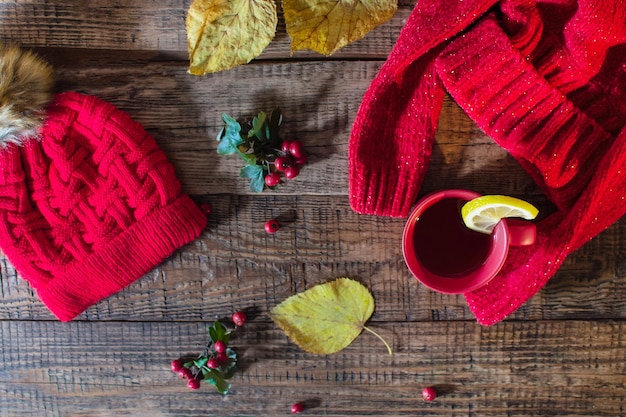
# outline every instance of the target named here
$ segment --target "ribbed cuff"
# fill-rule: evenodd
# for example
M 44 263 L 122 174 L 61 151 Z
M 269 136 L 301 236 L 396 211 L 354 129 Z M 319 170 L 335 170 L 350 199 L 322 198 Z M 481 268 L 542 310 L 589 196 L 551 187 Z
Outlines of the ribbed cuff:
M 417 160 L 412 161 L 407 157 L 404 162 L 400 161 L 395 170 L 380 166 L 369 169 L 352 169 L 349 195 L 350 205 L 355 212 L 361 214 L 404 218 L 408 216 L 418 194 L 431 153 L 424 154 Z
M 356 213 L 396 217 L 406 217 L 415 201 L 429 163 L 438 120 L 443 100 L 444 92 L 435 73 L 434 64 L 435 51 L 433 51 L 411 65 L 400 81 L 395 81 L 390 73 L 385 72 L 391 67 L 383 68 L 366 93 L 354 123 L 349 146 L 349 184 L 351 206 Z
M 356 213 L 396 217 L 406 217 L 415 201 L 428 165 L 444 93 L 433 67 L 434 57 L 447 40 L 463 30 L 495 4 L 497 0 L 483 0 L 459 2 L 445 2 L 429 0 L 422 0 L 417 3 L 387 60 L 366 92 L 354 124 L 350 140 L 349 163 L 350 205 Z
M 519 52 L 493 18 L 487 17 L 450 44 L 436 59 L 437 72 L 449 93 L 483 131 L 515 157 L 547 195 L 559 208 L 565 210 L 570 207 L 586 185 L 600 158 L 611 144 L 612 138 L 603 128 L 577 108 L 557 89 L 550 85 Z
M 206 225 L 207 220 L 205 215 L 187 195 L 183 195 L 172 203 L 155 211 L 144 217 L 87 258 L 69 265 L 46 284 L 37 289 L 37 294 L 47 307 L 62 321 L 69 321 L 97 302 L 121 290 L 154 268 L 177 249 L 198 237 Z

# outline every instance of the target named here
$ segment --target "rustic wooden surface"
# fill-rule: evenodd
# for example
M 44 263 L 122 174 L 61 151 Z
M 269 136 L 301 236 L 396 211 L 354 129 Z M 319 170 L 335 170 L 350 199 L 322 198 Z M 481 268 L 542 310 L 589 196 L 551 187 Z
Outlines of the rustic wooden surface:
M 184 19 L 191 0 L 0 1 L 0 39 L 34 48 L 56 65 L 58 90 L 74 90 L 96 95 L 117 105 L 145 126 L 171 158 L 186 191 L 198 202 L 209 201 L 214 209 L 204 234 L 126 289 L 93 307 L 70 324 L 56 321 L 3 255 L 0 259 L 0 416 L 288 416 L 291 403 L 303 400 L 308 408 L 302 415 L 353 416 L 626 416 L 626 223 L 618 222 L 569 258 L 545 288 L 506 321 L 489 328 L 476 324 L 462 297 L 437 294 L 417 284 L 404 265 L 400 249 L 403 220 L 355 215 L 347 202 L 347 145 L 351 125 L 363 94 L 391 48 L 415 1 L 402 1 L 393 19 L 328 59 L 311 52 L 289 53 L 289 39 L 280 20 L 276 38 L 260 58 L 245 66 L 205 77 L 188 76 Z M 339 276 L 355 277 L 369 287 L 377 302 L 370 326 L 392 342 L 395 354 L 390 357 L 377 339 L 364 333 L 350 347 L 335 355 L 317 356 L 300 351 L 268 318 L 268 310 L 290 295 Z M 514 161 L 487 138 L 448 97 L 444 104 L 432 162 L 421 194 L 441 188 L 459 187 L 526 198 L 548 211 L 551 206 Z M 279 104 L 284 114 L 283 136 L 303 140 L 311 160 L 298 178 L 274 192 L 252 194 L 238 174 L 239 160 L 217 156 L 215 136 L 221 127 L 221 112 L 243 119 Z M 169 369 L 169 361 L 185 353 L 199 353 L 206 340 L 206 325 L 241 308 L 252 312 L 250 321 L 233 341 L 243 362 L 228 396 L 221 396 L 208 386 L 192 392 Z M 271 217 L 279 218 L 284 227 L 274 236 L 265 234 L 262 224 Z M 441 395 L 433 404 L 421 401 L 421 388 L 436 385 Z

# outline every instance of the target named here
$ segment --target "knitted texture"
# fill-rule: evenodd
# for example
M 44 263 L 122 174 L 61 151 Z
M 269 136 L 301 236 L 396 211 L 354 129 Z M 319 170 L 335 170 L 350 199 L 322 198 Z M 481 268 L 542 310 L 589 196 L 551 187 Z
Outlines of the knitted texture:
M 419 0 L 389 59 L 368 90 L 356 119 L 350 142 L 350 161 L 351 203 L 356 212 L 406 217 L 417 194 L 423 175 L 429 157 L 433 139 L 398 134 L 398 129 L 377 128 L 389 122 L 376 120 L 378 114 L 371 108 L 384 109 L 387 91 L 397 89 L 406 78 L 413 76 L 412 67 L 418 62 L 427 69 L 434 60 L 435 74 L 428 74 L 427 86 L 418 84 L 420 91 L 437 88 L 447 91 L 481 129 L 512 154 L 557 207 L 557 212 L 539 224 L 537 245 L 525 248 L 512 248 L 504 270 L 487 286 L 466 296 L 470 308 L 481 324 L 494 324 L 515 310 L 540 289 L 555 272 L 566 256 L 618 219 L 625 211 L 626 203 L 622 195 L 621 170 L 626 158 L 623 144 L 626 119 L 626 1 L 558 0 L 554 1 L 503 0 L 487 10 L 482 2 L 473 2 L 474 14 L 435 0 Z M 398 150 L 408 140 L 418 147 L 412 164 L 381 165 L 374 160 L 380 149 Z M 401 131 L 424 132 L 430 136 L 437 121 L 433 112 L 411 121 L 420 125 L 401 126 Z M 446 37 L 432 39 L 427 48 L 417 47 L 414 54 L 406 52 L 406 45 L 423 45 L 425 35 L 432 35 L 435 27 L 447 26 L 453 22 Z M 394 107 L 392 111 L 411 115 L 419 105 Z M 399 182 L 383 184 L 369 177 L 395 177 Z M 393 202 L 398 199 L 409 199 L 399 210 Z M 406 117 L 393 113 L 389 120 L 401 120 Z M 417 187 L 404 184 L 406 180 L 416 182 Z M 391 58 L 397 53 L 405 58 Z
M 145 130 L 125 113 L 94 97 L 73 93 L 64 93 L 56 96 L 47 109 L 46 119 L 38 138 L 27 141 L 23 146 L 10 145 L 0 152 L 0 246 L 15 268 L 36 290 L 39 297 L 60 320 L 69 321 L 95 303 L 122 289 L 152 269 L 179 247 L 195 239 L 206 226 L 206 217 L 189 197 L 183 194 L 172 165 Z
M 615 139 L 610 132 L 584 112 L 592 101 L 588 99 L 573 103 L 553 84 L 552 79 L 569 86 L 575 83 L 563 81 L 571 79 L 572 66 L 556 67 L 548 65 L 537 65 L 542 69 L 550 69 L 546 74 L 540 73 L 513 44 L 516 39 L 511 40 L 491 16 L 487 16 L 474 27 L 452 42 L 436 59 L 437 72 L 447 91 L 481 129 L 516 158 L 559 209 L 567 210 L 586 186 L 595 167 Z M 604 61 L 607 51 L 597 52 L 598 59 Z M 532 36 L 539 38 L 542 31 L 535 27 Z M 538 42 L 525 35 L 524 42 L 533 44 Z M 610 128 L 614 131 L 622 127 L 613 121 Z M 598 63 L 594 62 L 584 66 L 599 68 Z M 626 28 L 619 41 L 626 42 Z
M 349 194 L 351 207 L 358 213 L 403 217 L 407 215 L 417 196 L 429 163 L 444 91 L 435 73 L 434 62 L 437 46 L 469 24 L 479 15 L 485 12 L 495 1 L 481 1 L 449 2 L 444 7 L 431 1 L 420 0 L 401 32 L 398 40 L 384 65 L 366 92 L 352 128 L 349 149 Z
M 506 317 L 539 291 L 556 272 L 567 256 L 626 214 L 626 178 L 623 169 L 626 165 L 626 129 L 624 129 L 598 165 L 590 183 L 567 213 L 557 212 L 537 225 L 537 243 L 533 246 L 511 248 L 506 265 L 499 275 L 485 286 L 465 295 L 469 307 L 479 322 L 484 325 L 493 325 Z

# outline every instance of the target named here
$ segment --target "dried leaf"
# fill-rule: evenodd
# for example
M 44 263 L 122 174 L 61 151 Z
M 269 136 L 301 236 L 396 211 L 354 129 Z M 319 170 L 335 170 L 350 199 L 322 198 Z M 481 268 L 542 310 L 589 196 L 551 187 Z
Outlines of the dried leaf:
M 374 310 L 374 300 L 367 288 L 358 282 L 348 278 L 339 278 L 333 281 L 315 286 L 303 292 L 290 297 L 272 309 L 269 316 L 287 335 L 294 342 L 305 351 L 317 354 L 329 354 L 337 352 L 348 346 L 364 329 L 374 333 L 365 326 L 365 322 L 370 318 Z M 383 341 L 387 347 L 391 353 L 389 346 Z
M 371 30 L 390 19 L 397 9 L 397 0 L 341 0 L 331 1 L 309 0 L 282 0 L 287 31 L 292 40 L 291 51 L 310 49 L 325 55 L 330 55 L 342 47 L 363 37 Z
M 189 57 L 190 61 L 189 72 L 195 75 L 203 75 L 232 68 L 247 63 L 259 55 L 274 37 L 278 19 L 274 0 L 194 0 L 189 8 L 186 21 Z

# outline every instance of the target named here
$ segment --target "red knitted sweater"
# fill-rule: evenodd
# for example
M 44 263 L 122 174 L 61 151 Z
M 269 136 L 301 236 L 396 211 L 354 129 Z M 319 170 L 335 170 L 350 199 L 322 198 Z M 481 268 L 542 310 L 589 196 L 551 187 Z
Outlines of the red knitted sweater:
M 626 186 L 621 171 L 626 162 L 626 6 L 626 1 L 559 0 L 545 1 L 528 0 L 455 2 L 419 0 L 388 59 L 366 93 L 356 118 L 350 140 L 349 161 L 351 206 L 360 213 L 405 217 L 416 200 L 429 160 L 443 95 L 447 91 L 480 128 L 515 157 L 558 208 L 558 212 L 538 225 L 538 243 L 530 248 L 513 248 L 503 272 L 487 286 L 466 296 L 470 308 L 480 323 L 489 325 L 503 319 L 539 290 L 556 271 L 566 256 L 626 213 Z M 379 164 L 381 156 L 393 164 Z

